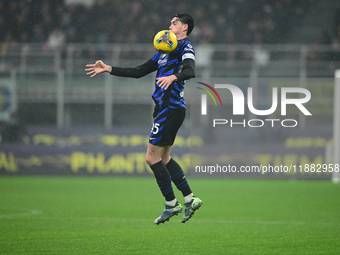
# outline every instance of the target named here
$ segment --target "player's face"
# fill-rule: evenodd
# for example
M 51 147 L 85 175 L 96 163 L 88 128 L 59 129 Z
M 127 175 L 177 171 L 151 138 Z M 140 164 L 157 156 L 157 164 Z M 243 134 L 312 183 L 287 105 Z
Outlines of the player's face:
M 182 24 L 182 22 L 176 17 L 174 17 L 171 21 L 171 26 L 170 24 L 169 30 L 173 32 L 177 37 L 178 39 L 182 37 L 183 37 L 183 33 L 184 35 L 187 29 L 187 24 Z

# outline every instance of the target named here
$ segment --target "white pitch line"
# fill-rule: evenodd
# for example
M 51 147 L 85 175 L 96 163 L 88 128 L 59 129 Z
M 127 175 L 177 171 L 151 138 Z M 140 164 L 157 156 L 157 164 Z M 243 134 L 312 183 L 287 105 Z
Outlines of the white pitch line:
M 22 209 L 29 212 L 20 213 L 6 214 L 0 215 L 0 218 L 12 218 L 25 216 L 29 216 L 42 214 L 42 211 L 38 210 L 28 209 Z

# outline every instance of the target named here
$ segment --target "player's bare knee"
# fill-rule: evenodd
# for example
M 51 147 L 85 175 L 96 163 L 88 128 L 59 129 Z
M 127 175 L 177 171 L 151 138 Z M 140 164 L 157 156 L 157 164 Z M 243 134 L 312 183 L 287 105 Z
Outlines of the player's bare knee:
M 147 155 L 146 155 L 145 159 L 146 163 L 150 166 L 152 165 L 152 161 L 150 157 Z
M 169 154 L 165 154 L 167 155 L 163 155 L 161 159 L 162 161 L 165 165 L 169 163 L 167 162 L 169 162 L 171 158 Z
M 160 161 L 160 158 L 158 159 L 153 156 L 154 155 L 147 154 L 145 158 L 146 163 L 150 166 Z

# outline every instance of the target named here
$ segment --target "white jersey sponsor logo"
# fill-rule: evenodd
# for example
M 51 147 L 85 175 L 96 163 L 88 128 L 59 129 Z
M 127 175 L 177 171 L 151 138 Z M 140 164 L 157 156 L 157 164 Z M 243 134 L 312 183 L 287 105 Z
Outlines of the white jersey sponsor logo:
M 158 64 L 161 65 L 165 65 L 167 62 L 167 56 L 166 58 L 167 54 L 162 54 L 164 55 L 161 55 L 158 61 Z

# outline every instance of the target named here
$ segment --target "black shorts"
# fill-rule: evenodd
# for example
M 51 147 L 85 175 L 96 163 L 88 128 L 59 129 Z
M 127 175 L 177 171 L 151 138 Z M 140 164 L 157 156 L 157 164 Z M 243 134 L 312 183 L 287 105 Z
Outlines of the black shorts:
M 172 108 L 167 108 L 160 110 L 156 104 L 153 115 L 154 121 L 149 139 L 149 143 L 155 145 L 162 146 L 173 145 L 176 135 L 185 118 L 186 110 L 185 108 L 174 109 Z

